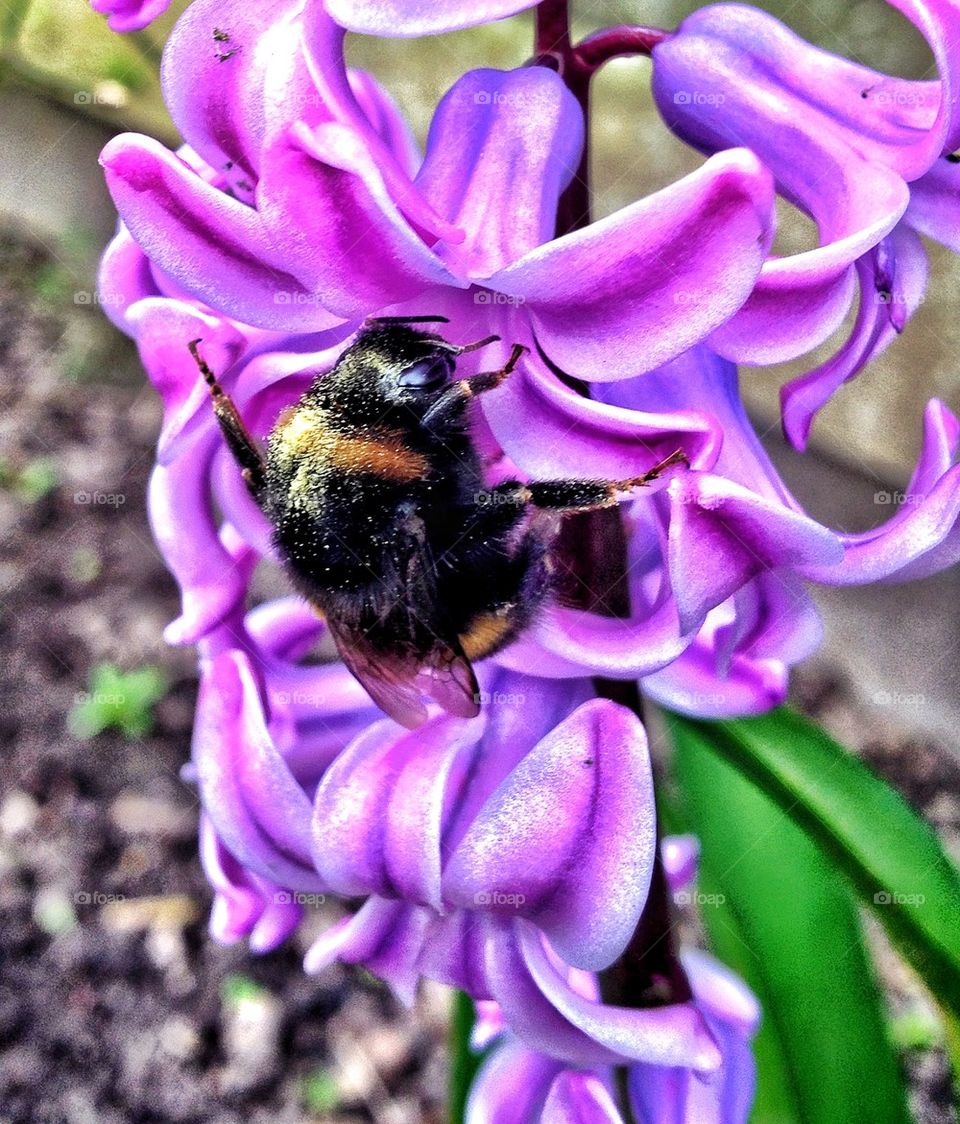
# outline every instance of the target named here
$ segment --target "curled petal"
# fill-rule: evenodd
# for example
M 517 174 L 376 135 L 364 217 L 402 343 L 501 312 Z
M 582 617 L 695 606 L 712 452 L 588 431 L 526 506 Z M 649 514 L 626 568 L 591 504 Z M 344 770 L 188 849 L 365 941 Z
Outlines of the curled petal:
M 220 943 L 230 944 L 249 936 L 251 951 L 268 952 L 279 946 L 298 927 L 303 915 L 303 907 L 293 900 L 293 895 L 276 884 L 260 878 L 245 869 L 221 843 L 207 816 L 201 816 L 200 854 L 205 873 L 215 893 L 210 920 L 210 935 Z
M 297 54 L 297 33 L 288 20 L 297 5 L 291 0 L 265 0 L 254 5 L 238 0 L 194 0 L 178 21 L 165 46 L 161 76 L 165 102 L 182 137 L 210 165 L 225 176 L 243 198 L 249 197 L 257 177 L 264 134 L 264 87 L 268 62 Z
M 494 1051 L 493 1055 L 483 1064 L 471 1087 L 465 1114 L 466 1124 L 542 1124 L 541 1114 L 546 1094 L 555 1076 L 561 1072 L 563 1064 L 539 1052 L 528 1049 L 517 1040 L 509 1040 Z
M 394 150 L 388 138 L 375 131 L 373 119 L 365 111 L 363 96 L 357 94 L 347 75 L 344 62 L 344 28 L 332 20 L 325 5 L 318 0 L 311 0 L 305 7 L 303 21 L 304 58 L 315 87 L 335 120 L 348 127 L 367 148 L 393 200 L 415 227 L 453 245 L 464 240 L 464 231 L 440 217 L 411 182 L 406 152 Z
M 550 606 L 516 642 L 495 657 L 503 667 L 521 670 L 534 666 L 544 676 L 570 678 L 593 675 L 627 679 L 652 674 L 678 657 L 692 640 L 681 633 L 676 605 L 667 598 L 661 605 L 639 617 L 625 620 L 558 606 Z
M 684 22 L 679 32 L 654 48 L 654 96 L 667 125 L 695 147 L 707 153 L 747 144 L 773 173 L 780 191 L 817 221 L 821 245 L 817 249 L 765 263 L 756 290 L 741 311 L 711 337 L 711 346 L 727 357 L 745 363 L 774 363 L 802 354 L 826 339 L 842 320 L 852 294 L 851 265 L 890 231 L 906 209 L 910 197 L 903 177 L 920 174 L 931 161 L 932 104 L 925 127 L 918 126 L 913 110 L 922 94 L 935 102 L 935 84 L 898 83 L 909 89 L 907 121 L 899 108 L 877 115 L 869 99 L 874 93 L 882 106 L 896 100 L 891 92 L 878 89 L 885 77 L 812 48 L 768 14 L 744 6 L 724 5 L 703 9 Z M 870 136 L 874 125 L 887 143 L 861 144 L 861 133 Z M 912 152 L 913 164 L 896 160 Z
M 399 897 L 440 908 L 441 833 L 448 789 L 456 789 L 463 766 L 460 751 L 476 741 L 483 722 L 468 723 L 439 718 L 405 735 L 389 719 L 373 724 L 339 755 L 323 778 L 316 794 L 313 818 L 313 849 L 317 868 L 333 889 L 344 894 L 376 893 L 386 897 Z
M 551 1087 L 540 1118 L 540 1124 L 623 1124 L 622 1118 L 608 1089 L 597 1075 L 591 1073 L 564 1071 L 554 1081 Z
M 215 372 L 224 373 L 233 366 L 248 345 L 241 332 L 222 318 L 212 316 L 187 303 L 168 298 L 154 297 L 139 301 L 127 311 L 128 328 L 134 333 L 145 369 L 164 402 L 164 419 L 158 443 L 157 460 L 162 466 L 175 460 L 200 433 L 210 430 L 215 424 L 207 387 L 187 346 L 188 341 L 200 338 L 203 342 L 203 356 Z
M 838 534 L 845 551 L 840 565 L 804 567 L 804 576 L 826 584 L 857 585 L 875 581 L 906 581 L 926 576 L 951 566 L 960 558 L 960 465 L 951 466 L 960 438 L 960 424 L 954 414 L 935 398 L 925 410 L 923 450 L 899 510 L 887 523 L 874 530 L 859 534 Z
M 119 33 L 129 33 L 142 30 L 166 11 L 170 4 L 170 0 L 91 0 L 91 6 L 94 11 L 108 15 L 108 25 L 112 31 Z
M 615 480 L 639 476 L 680 448 L 696 468 L 712 468 L 723 441 L 723 433 L 709 415 L 694 410 L 658 413 L 612 405 L 575 393 L 535 358 L 528 358 L 503 385 L 482 398 L 484 413 L 499 444 L 514 463 L 534 480 L 582 476 L 588 464 L 590 476 Z M 536 427 L 530 426 L 530 418 L 536 418 Z
M 492 907 L 532 919 L 569 963 L 587 969 L 605 968 L 622 951 L 633 932 L 645 902 L 652 871 L 655 840 L 652 781 L 643 726 L 630 711 L 603 699 L 584 704 L 527 754 L 486 803 L 449 860 L 443 878 L 444 897 L 458 905 Z M 595 830 L 597 822 L 605 825 L 603 833 Z
M 415 183 L 437 212 L 468 233 L 465 242 L 447 249 L 444 256 L 456 273 L 473 278 L 486 278 L 553 237 L 558 199 L 577 168 L 583 141 L 583 115 L 576 101 L 557 74 L 541 66 L 511 71 L 476 69 L 461 77 L 441 101 L 431 123 L 426 157 Z
M 944 157 L 936 162 L 925 175 L 910 185 L 910 202 L 906 215 L 907 220 L 917 231 L 942 243 L 955 253 L 960 253 L 960 164 L 949 157 Z
M 722 1063 L 715 1042 L 700 1013 L 692 1003 L 674 1004 L 657 1008 L 631 1009 L 601 1004 L 574 990 L 545 952 L 540 934 L 529 922 L 517 920 L 514 932 L 503 932 L 487 945 L 487 974 L 494 996 L 502 1007 L 508 1026 L 530 1047 L 570 1063 L 590 1067 L 643 1060 L 666 1066 L 687 1066 L 707 1073 Z
M 412 1005 L 420 975 L 418 965 L 426 929 L 431 923 L 431 911 L 401 903 L 371 896 L 356 914 L 343 920 L 319 937 L 306 954 L 303 969 L 309 974 L 317 974 L 336 961 L 352 964 L 360 964 L 389 982 L 395 993 L 405 1004 Z
M 766 11 L 742 4 L 717 4 L 703 7 L 684 20 L 677 32 L 654 47 L 653 93 L 664 119 L 695 147 L 710 152 L 731 144 L 747 144 L 770 163 L 792 198 L 811 198 L 821 169 L 810 157 L 843 151 L 888 168 L 911 180 L 923 172 L 943 149 L 943 130 L 937 123 L 940 84 L 895 79 L 811 45 Z M 931 4 L 905 0 L 896 7 L 931 8 Z
M 434 284 L 458 284 L 432 250 L 422 241 L 395 205 L 367 144 L 349 127 L 333 122 L 311 131 L 300 125 L 275 141 L 267 155 L 257 197 L 272 247 L 293 261 L 311 261 L 309 280 L 315 300 L 344 317 L 360 317 L 382 307 L 410 299 Z
M 753 288 L 773 235 L 773 197 L 770 176 L 747 149 L 733 149 L 713 157 L 698 171 L 655 194 L 589 226 L 537 248 L 486 281 L 490 288 L 524 301 L 540 343 L 551 360 L 573 376 L 591 381 L 608 381 L 632 376 L 654 368 L 702 340 L 741 306 Z
M 696 876 L 700 851 L 699 840 L 693 834 L 665 836 L 661 843 L 661 852 L 665 874 L 670 890 L 675 892 L 686 887 Z
M 854 377 L 873 358 L 882 352 L 896 336 L 922 300 L 927 278 L 927 259 L 918 235 L 900 225 L 872 251 L 856 264 L 860 285 L 860 301 L 856 322 L 846 342 L 826 363 L 782 386 L 781 398 L 784 432 L 796 449 L 804 450 L 815 415 L 840 386 Z
M 108 245 L 100 261 L 97 286 L 98 300 L 106 315 L 117 328 L 129 335 L 130 329 L 126 321 L 127 310 L 134 304 L 143 299 L 158 296 L 159 290 L 151 270 L 149 260 L 124 225 L 120 223 L 117 233 Z
M 415 37 L 462 29 L 504 18 L 534 6 L 537 0 L 482 0 L 478 3 L 465 4 L 454 0 L 435 2 L 431 0 L 376 0 L 369 2 L 354 0 L 325 0 L 324 6 L 336 22 L 351 31 L 387 37 Z M 318 0 L 309 0 L 319 8 Z
M 801 566 L 829 565 L 843 557 L 843 548 L 835 535 L 806 516 L 765 499 L 721 477 L 691 472 L 674 479 L 667 489 L 671 506 L 668 555 L 668 568 L 682 628 L 698 628 L 708 611 L 763 571 Z
M 288 269 L 301 266 L 309 273 L 315 270 L 314 262 L 298 263 L 276 250 L 258 212 L 201 179 L 180 159 L 154 140 L 126 133 L 110 141 L 100 156 L 111 195 L 130 232 L 148 256 L 186 290 L 210 306 L 250 325 L 315 332 L 332 326 L 340 321 L 322 308 L 312 290 Z
M 325 886 L 313 868 L 310 856 L 310 802 L 285 765 L 267 726 L 259 692 L 248 657 L 236 649 L 227 649 L 211 660 L 203 674 L 194 735 L 193 757 L 205 810 L 228 849 L 251 871 L 281 885 L 300 890 L 325 890 Z
M 253 563 L 252 550 L 236 542 L 231 548 L 218 530 L 208 484 L 209 470 L 214 449 L 214 437 L 212 433 L 209 438 L 168 466 L 156 465 L 151 476 L 148 491 L 148 515 L 155 540 L 181 590 L 182 615 L 166 628 L 164 635 L 169 644 L 193 644 L 242 604 Z

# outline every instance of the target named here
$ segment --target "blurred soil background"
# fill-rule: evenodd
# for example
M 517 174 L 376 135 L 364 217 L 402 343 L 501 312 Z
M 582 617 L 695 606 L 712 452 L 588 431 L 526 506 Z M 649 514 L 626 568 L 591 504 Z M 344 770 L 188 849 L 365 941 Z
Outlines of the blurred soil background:
M 0 713 L 0 1124 L 313 1124 L 433 1124 L 444 1119 L 446 994 L 427 988 L 413 1012 L 404 1011 L 368 976 L 336 969 L 309 980 L 299 966 L 311 937 L 342 914 L 332 901 L 317 908 L 296 940 L 267 957 L 215 946 L 205 934 L 210 897 L 196 854 L 197 801 L 178 773 L 188 754 L 195 689 L 192 653 L 165 648 L 161 629 L 177 612 L 175 590 L 151 541 L 143 502 L 160 412 L 131 345 L 106 323 L 96 297 L 95 262 L 115 223 L 95 158 L 110 134 L 131 128 L 177 142 L 154 79 L 157 53 L 175 12 L 137 38 L 114 37 L 82 0 L 11 2 L 0 13 L 0 628 L 3 647 Z M 796 676 L 795 701 L 893 782 L 960 854 L 960 578 L 954 572 L 905 587 L 817 591 L 827 629 L 824 648 Z M 773 372 L 743 372 L 744 392 L 773 457 L 810 512 L 838 529 L 862 530 L 888 519 L 902 496 L 919 447 L 922 404 L 936 394 L 957 410 L 958 266 L 935 247 L 928 298 L 902 338 L 824 410 L 805 458 L 783 446 L 776 414 L 778 384 L 818 358 Z M 597 85 L 594 172 L 600 215 L 671 181 L 700 162 L 669 135 L 652 110 L 646 60 L 610 65 Z M 465 66 L 519 64 L 530 41 L 528 16 L 428 42 L 381 44 L 350 38 L 351 61 L 375 71 L 410 114 L 422 140 L 434 102 Z M 904 76 L 929 76 L 931 62 L 920 39 L 880 0 L 850 4 L 784 4 L 779 12 L 797 31 L 831 49 Z M 871 929 L 890 1005 L 891 1027 L 912 1080 L 914 1114 L 924 1124 L 954 1120 L 938 1022 L 910 974 Z M 695 4 L 579 3 L 580 33 L 620 19 L 672 26 Z M 813 244 L 810 225 L 785 205 L 778 248 L 785 252 Z

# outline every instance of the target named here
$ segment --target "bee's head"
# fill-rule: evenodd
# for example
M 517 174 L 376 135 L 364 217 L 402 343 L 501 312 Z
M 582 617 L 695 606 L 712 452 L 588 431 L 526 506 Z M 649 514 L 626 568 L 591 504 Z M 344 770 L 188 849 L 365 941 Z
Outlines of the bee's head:
M 414 328 L 404 323 L 374 323 L 363 329 L 350 350 L 360 375 L 360 368 L 368 389 L 387 403 L 403 406 L 417 413 L 428 408 L 446 386 L 454 372 L 457 349 L 437 335 Z

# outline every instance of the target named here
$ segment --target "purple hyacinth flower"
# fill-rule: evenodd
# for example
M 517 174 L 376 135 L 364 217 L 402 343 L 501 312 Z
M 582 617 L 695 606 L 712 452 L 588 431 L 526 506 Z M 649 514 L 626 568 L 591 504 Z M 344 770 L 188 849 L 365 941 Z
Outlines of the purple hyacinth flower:
M 111 30 L 121 33 L 127 33 L 142 30 L 166 11 L 172 0 L 90 0 L 93 10 L 108 16 L 108 24 Z
M 838 327 L 859 290 L 858 316 L 848 340 L 830 360 L 784 387 L 782 397 L 784 430 L 795 447 L 805 447 L 814 416 L 836 390 L 890 343 L 922 301 L 928 264 L 916 230 L 955 246 L 958 222 L 957 177 L 947 156 L 960 142 L 960 112 L 957 101 L 960 55 L 952 30 L 956 12 L 949 3 L 911 1 L 897 5 L 928 39 L 940 72 L 940 82 L 895 79 L 811 46 L 766 12 L 740 5 L 712 6 L 696 12 L 653 50 L 653 92 L 664 121 L 683 139 L 706 154 L 746 144 L 775 176 L 779 191 L 817 222 L 820 243 L 814 250 L 766 262 L 756 290 L 741 311 L 711 337 L 710 346 L 731 359 L 750 364 L 777 362 L 800 355 L 822 342 Z
M 223 314 L 272 331 L 318 331 L 386 309 L 443 312 L 468 330 L 477 317 L 510 341 L 527 342 L 532 332 L 555 361 L 589 378 L 606 379 L 639 373 L 683 351 L 718 327 L 749 295 L 772 235 L 769 176 L 746 151 L 726 152 L 678 184 L 579 232 L 553 240 L 557 200 L 579 160 L 583 131 L 581 110 L 556 74 L 539 66 L 514 72 L 476 71 L 462 77 L 439 104 L 420 168 L 411 170 L 407 135 L 384 97 L 371 99 L 370 82 L 346 75 L 342 57 L 342 33 L 315 4 L 302 17 L 292 9 L 280 19 L 197 0 L 176 27 L 165 56 L 164 77 L 167 103 L 186 140 L 231 188 L 227 194 L 153 141 L 127 135 L 112 140 L 102 155 L 109 186 L 125 223 L 152 260 L 182 288 Z M 215 11 L 238 45 L 238 55 L 220 64 L 205 33 Z M 691 306 L 676 297 L 694 290 L 703 297 Z M 591 317 L 595 332 L 573 330 L 583 317 Z
M 710 1067 L 670 1064 L 654 1056 L 656 1037 L 650 1041 L 648 1058 L 634 1061 L 629 1068 L 627 1087 L 633 1119 L 639 1124 L 670 1120 L 680 1124 L 746 1124 L 753 1099 L 756 1071 L 749 1045 L 761 1017 L 755 997 L 735 975 L 703 951 L 689 949 L 680 953 L 694 997 L 685 1007 L 695 1009 L 702 1018 L 716 1052 Z M 466 1114 L 467 1124 L 622 1124 L 613 1075 L 607 1066 L 572 1069 L 550 1051 L 534 1049 L 508 1031 L 483 1065 L 471 1091 Z M 693 837 L 668 837 L 661 845 L 669 889 L 677 894 L 695 877 L 697 848 Z M 482 1012 L 479 1036 L 485 1043 L 503 1031 L 503 1013 L 488 1004 Z M 591 993 L 592 980 L 582 973 L 575 985 L 585 996 Z

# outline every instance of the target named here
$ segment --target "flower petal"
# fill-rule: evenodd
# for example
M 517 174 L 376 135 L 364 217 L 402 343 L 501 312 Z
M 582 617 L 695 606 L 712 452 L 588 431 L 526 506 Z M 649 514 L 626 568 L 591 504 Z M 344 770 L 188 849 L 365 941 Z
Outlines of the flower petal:
M 265 72 L 270 61 L 297 54 L 296 29 L 290 26 L 290 17 L 298 5 L 292 0 L 268 0 L 253 5 L 239 0 L 193 0 L 176 24 L 165 46 L 161 76 L 165 103 L 182 137 L 213 168 L 224 175 L 242 199 L 249 197 L 257 177 L 264 134 L 264 98 Z
M 842 561 L 837 565 L 803 567 L 804 576 L 826 584 L 857 585 L 875 581 L 898 581 L 914 580 L 947 568 L 960 559 L 960 464 L 950 467 L 960 441 L 960 422 L 942 403 L 935 399 L 930 401 L 925 412 L 923 449 L 916 470 L 898 511 L 885 525 L 861 534 L 838 534 L 845 548 Z
M 390 719 L 374 723 L 339 755 L 325 774 L 316 793 L 313 817 L 313 850 L 317 868 L 334 891 L 347 895 L 375 893 L 385 897 L 400 897 L 440 909 L 441 832 L 448 790 L 458 788 L 461 751 L 475 742 L 483 724 L 439 718 L 405 735 Z
M 465 1115 L 466 1124 L 542 1124 L 541 1112 L 546 1094 L 554 1077 L 562 1068 L 560 1062 L 527 1048 L 519 1042 L 511 1039 L 501 1045 L 485 1060 L 471 1085 Z
M 258 690 L 247 655 L 229 648 L 214 658 L 203 673 L 192 750 L 204 809 L 227 847 L 245 867 L 269 880 L 296 890 L 326 890 L 323 880 L 315 873 L 310 857 L 310 801 L 291 776 L 268 731 Z
M 584 997 L 570 986 L 547 955 L 541 937 L 531 923 L 517 919 L 514 932 L 503 931 L 487 945 L 487 976 L 510 1029 L 532 1048 L 575 1065 L 591 1067 L 644 1060 L 658 1065 L 687 1066 L 706 1072 L 717 1068 L 722 1060 L 709 1029 L 694 1004 L 687 1003 L 654 1008 L 632 1009 L 606 1005 Z
M 467 5 L 457 0 L 381 0 L 325 0 L 325 8 L 340 25 L 352 31 L 388 37 L 414 37 L 462 29 L 501 19 L 534 6 L 537 0 L 485 0 Z M 319 0 L 307 0 L 311 4 L 320 7 Z
M 784 432 L 796 449 L 804 450 L 816 414 L 839 387 L 857 375 L 862 368 L 889 345 L 922 301 L 927 279 L 927 259 L 919 237 L 901 225 L 878 244 L 874 251 L 859 260 L 856 266 L 860 282 L 860 302 L 856 321 L 846 342 L 828 361 L 811 371 L 785 384 L 780 390 Z
M 577 394 L 552 373 L 536 356 L 527 356 L 503 386 L 482 397 L 483 411 L 498 442 L 514 464 L 533 479 L 582 477 L 587 471 L 592 478 L 625 479 L 642 474 L 680 448 L 696 468 L 712 468 L 723 441 L 723 433 L 709 415 L 694 410 L 656 413 L 613 405 Z M 600 397 L 606 387 L 619 384 L 599 384 Z M 531 427 L 530 418 L 536 418 L 536 425 Z
M 578 104 L 557 74 L 540 66 L 508 71 L 485 69 L 472 70 L 458 80 L 441 101 L 431 123 L 426 157 L 415 183 L 438 213 L 468 233 L 463 244 L 447 247 L 443 255 L 457 274 L 474 278 L 486 278 L 553 237 L 558 199 L 576 170 L 583 143 L 583 116 Z
M 167 627 L 163 636 L 169 644 L 193 644 L 243 603 L 253 561 L 252 551 L 244 545 L 230 546 L 217 527 L 208 483 L 209 469 L 215 447 L 215 434 L 211 435 L 170 465 L 156 465 L 151 476 L 148 491 L 148 513 L 154 538 L 181 591 L 182 615 Z
M 701 169 L 665 189 L 591 225 L 539 247 L 487 280 L 490 288 L 525 301 L 539 341 L 551 360 L 571 375 L 590 381 L 605 381 L 633 376 L 655 367 L 702 340 L 735 312 L 753 289 L 773 232 L 773 200 L 770 176 L 749 151 L 736 148 L 713 157 Z
M 276 140 L 265 155 L 263 174 L 257 192 L 258 203 L 272 247 L 292 261 L 311 261 L 310 284 L 314 299 L 343 317 L 362 317 L 385 306 L 411 299 L 432 285 L 465 284 L 455 280 L 434 252 L 422 241 L 395 204 L 366 143 L 352 128 L 334 122 L 316 128 L 296 127 Z
M 553 1082 L 540 1119 L 540 1124 L 623 1124 L 622 1118 L 608 1089 L 596 1075 L 591 1073 L 564 1071 Z
M 278 329 L 316 331 L 330 327 L 340 321 L 322 308 L 312 290 L 287 269 L 298 264 L 278 253 L 258 213 L 197 176 L 185 163 L 154 140 L 125 133 L 109 142 L 101 156 L 110 193 L 129 230 L 151 260 L 187 290 L 210 306 L 248 324 Z M 312 261 L 307 272 L 316 271 Z
M 844 551 L 837 536 L 804 515 L 770 501 L 733 482 L 705 473 L 690 472 L 673 479 L 667 490 L 671 504 L 668 555 L 670 579 L 683 629 L 698 628 L 707 611 L 726 599 L 759 573 L 781 567 L 827 565 L 841 559 Z
M 593 970 L 607 966 L 622 951 L 634 930 L 644 904 L 652 872 L 655 841 L 652 781 L 643 726 L 631 712 L 604 699 L 585 703 L 548 735 L 519 763 L 484 806 L 448 862 L 443 877 L 444 897 L 454 904 L 504 910 L 534 920 L 561 955 L 573 965 Z M 605 825 L 603 833 L 593 829 L 598 822 Z
M 944 157 L 936 162 L 925 175 L 910 185 L 910 203 L 905 218 L 915 230 L 944 244 L 955 253 L 960 253 L 960 164 L 949 157 Z

